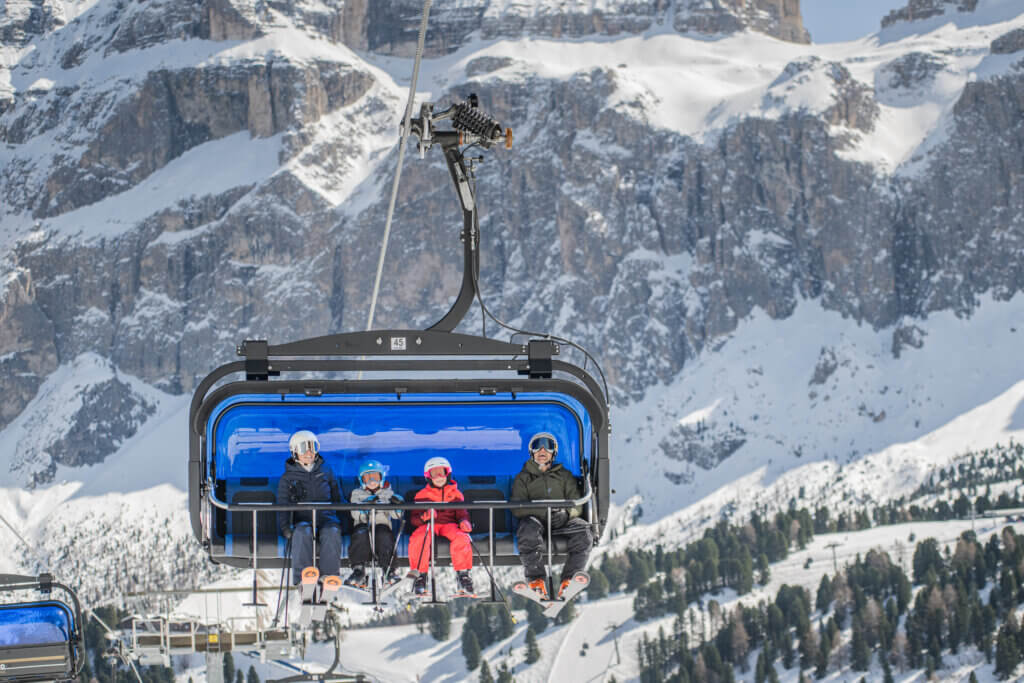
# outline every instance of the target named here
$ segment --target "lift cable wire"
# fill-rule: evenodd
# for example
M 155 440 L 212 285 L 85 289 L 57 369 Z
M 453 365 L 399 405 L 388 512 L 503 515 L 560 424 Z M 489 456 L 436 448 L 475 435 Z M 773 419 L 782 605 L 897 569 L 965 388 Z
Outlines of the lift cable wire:
M 410 130 L 410 124 L 420 67 L 425 41 L 425 37 L 430 10 L 433 0 L 424 0 L 423 10 L 421 20 L 411 83 L 400 134 L 397 167 L 393 182 L 382 242 L 371 299 L 366 328 L 367 332 L 372 329 L 385 259 L 402 170 L 404 157 Z
M 513 332 L 512 339 L 518 336 L 527 336 L 548 339 L 567 345 L 580 351 L 586 359 L 593 363 L 601 377 L 606 402 L 611 400 L 605 375 L 601 366 L 593 355 L 583 347 L 569 339 L 548 333 L 527 331 L 513 326 L 497 318 L 486 306 L 483 300 L 479 283 L 479 270 L 478 265 L 474 263 L 472 269 L 472 275 L 477 299 L 483 313 L 501 327 Z M 474 228 L 479 232 L 479 199 L 476 195 L 476 183 L 475 174 L 470 174 L 470 181 L 473 185 L 473 193 L 476 200 L 473 211 Z
M 0 520 L 24 546 L 35 558 L 40 567 L 46 567 L 49 563 L 44 560 L 43 556 L 39 553 L 39 549 L 32 546 L 24 539 L 14 526 L 10 523 L 0 514 Z

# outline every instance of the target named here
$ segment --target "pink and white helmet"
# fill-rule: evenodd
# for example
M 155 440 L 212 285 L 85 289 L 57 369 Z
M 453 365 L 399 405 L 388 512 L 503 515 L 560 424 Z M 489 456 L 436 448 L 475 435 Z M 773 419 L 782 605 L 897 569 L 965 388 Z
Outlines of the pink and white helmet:
M 437 467 L 445 467 L 446 475 L 450 476 L 452 472 L 452 467 L 449 461 L 443 457 L 437 456 L 428 459 L 424 465 L 424 477 L 429 480 L 430 476 L 429 474 L 430 470 Z

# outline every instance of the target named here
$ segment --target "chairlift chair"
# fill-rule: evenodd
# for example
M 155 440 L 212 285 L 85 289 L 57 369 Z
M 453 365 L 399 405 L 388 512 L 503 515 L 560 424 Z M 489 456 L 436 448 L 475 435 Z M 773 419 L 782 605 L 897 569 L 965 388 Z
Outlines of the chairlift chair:
M 583 504 L 585 517 L 598 529 L 605 523 L 609 503 L 608 390 L 584 368 L 563 358 L 571 342 L 537 334 L 521 343 L 453 332 L 469 308 L 478 297 L 479 227 L 472 171 L 465 166 L 465 145 L 490 146 L 512 135 L 476 109 L 473 99 L 436 114 L 428 104 L 411 124 L 422 149 L 441 146 L 463 210 L 463 288 L 448 314 L 427 330 L 390 329 L 337 334 L 281 344 L 247 339 L 236 348 L 241 359 L 219 367 L 202 380 L 194 393 L 189 414 L 189 508 L 193 531 L 213 562 L 239 567 L 284 567 L 286 541 L 277 534 L 276 514 L 280 511 L 337 510 L 345 526 L 359 505 L 277 501 L 277 484 L 289 456 L 288 439 L 296 430 L 313 430 L 321 443 L 321 454 L 336 474 L 345 502 L 356 485 L 359 464 L 370 456 L 390 466 L 387 480 L 406 502 L 372 507 L 376 510 L 469 509 L 479 556 L 474 564 L 518 565 L 513 508 L 537 507 L 537 503 L 510 502 L 511 483 L 528 458 L 527 445 L 533 433 L 550 431 L 559 441 L 558 461 L 580 479 L 582 496 L 578 501 L 547 501 L 548 511 Z M 433 455 L 448 458 L 466 503 L 413 504 L 413 493 L 424 486 L 422 464 Z M 449 564 L 446 543 L 438 543 L 436 558 L 440 564 Z M 437 131 L 436 122 L 451 117 L 457 130 Z M 564 541 L 556 539 L 553 561 L 563 561 Z M 396 561 L 408 565 L 403 538 Z M 344 527 L 343 555 L 347 554 L 348 528 Z
M 0 605 L 0 681 L 20 682 L 39 681 L 63 681 L 76 679 L 84 663 L 84 635 L 80 604 L 74 591 L 63 584 L 54 581 L 52 575 L 43 573 L 37 577 L 0 574 L 0 592 L 37 591 L 43 595 L 44 599 L 5 604 Z M 50 596 L 55 588 L 64 594 L 65 600 L 60 600 Z

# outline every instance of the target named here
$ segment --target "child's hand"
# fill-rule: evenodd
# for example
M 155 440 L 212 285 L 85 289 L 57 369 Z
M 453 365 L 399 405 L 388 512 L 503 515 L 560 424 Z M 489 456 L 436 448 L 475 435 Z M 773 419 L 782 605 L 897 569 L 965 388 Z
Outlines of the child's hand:
M 466 533 L 470 533 L 472 530 L 472 524 L 467 520 L 462 520 L 459 524 L 459 528 Z
M 423 522 L 429 522 L 435 515 L 435 510 L 430 510 L 423 512 L 420 516 Z

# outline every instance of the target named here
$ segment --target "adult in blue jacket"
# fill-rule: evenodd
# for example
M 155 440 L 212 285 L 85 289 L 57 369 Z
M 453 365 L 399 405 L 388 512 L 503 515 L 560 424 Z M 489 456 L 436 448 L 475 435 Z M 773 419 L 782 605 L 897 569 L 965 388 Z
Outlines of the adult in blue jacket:
M 326 503 L 341 503 L 340 490 L 336 479 L 330 467 L 319 454 L 320 443 L 311 431 L 301 430 L 292 435 L 289 441 L 290 457 L 285 464 L 285 471 L 278 483 L 277 504 Z M 293 584 L 300 583 L 302 569 L 313 565 L 313 513 L 309 511 L 278 512 L 278 525 L 281 535 L 290 540 L 293 572 Z M 319 547 L 317 567 L 321 577 L 338 575 L 340 568 L 341 542 L 341 530 L 337 512 L 332 510 L 317 510 L 316 515 L 316 531 Z

